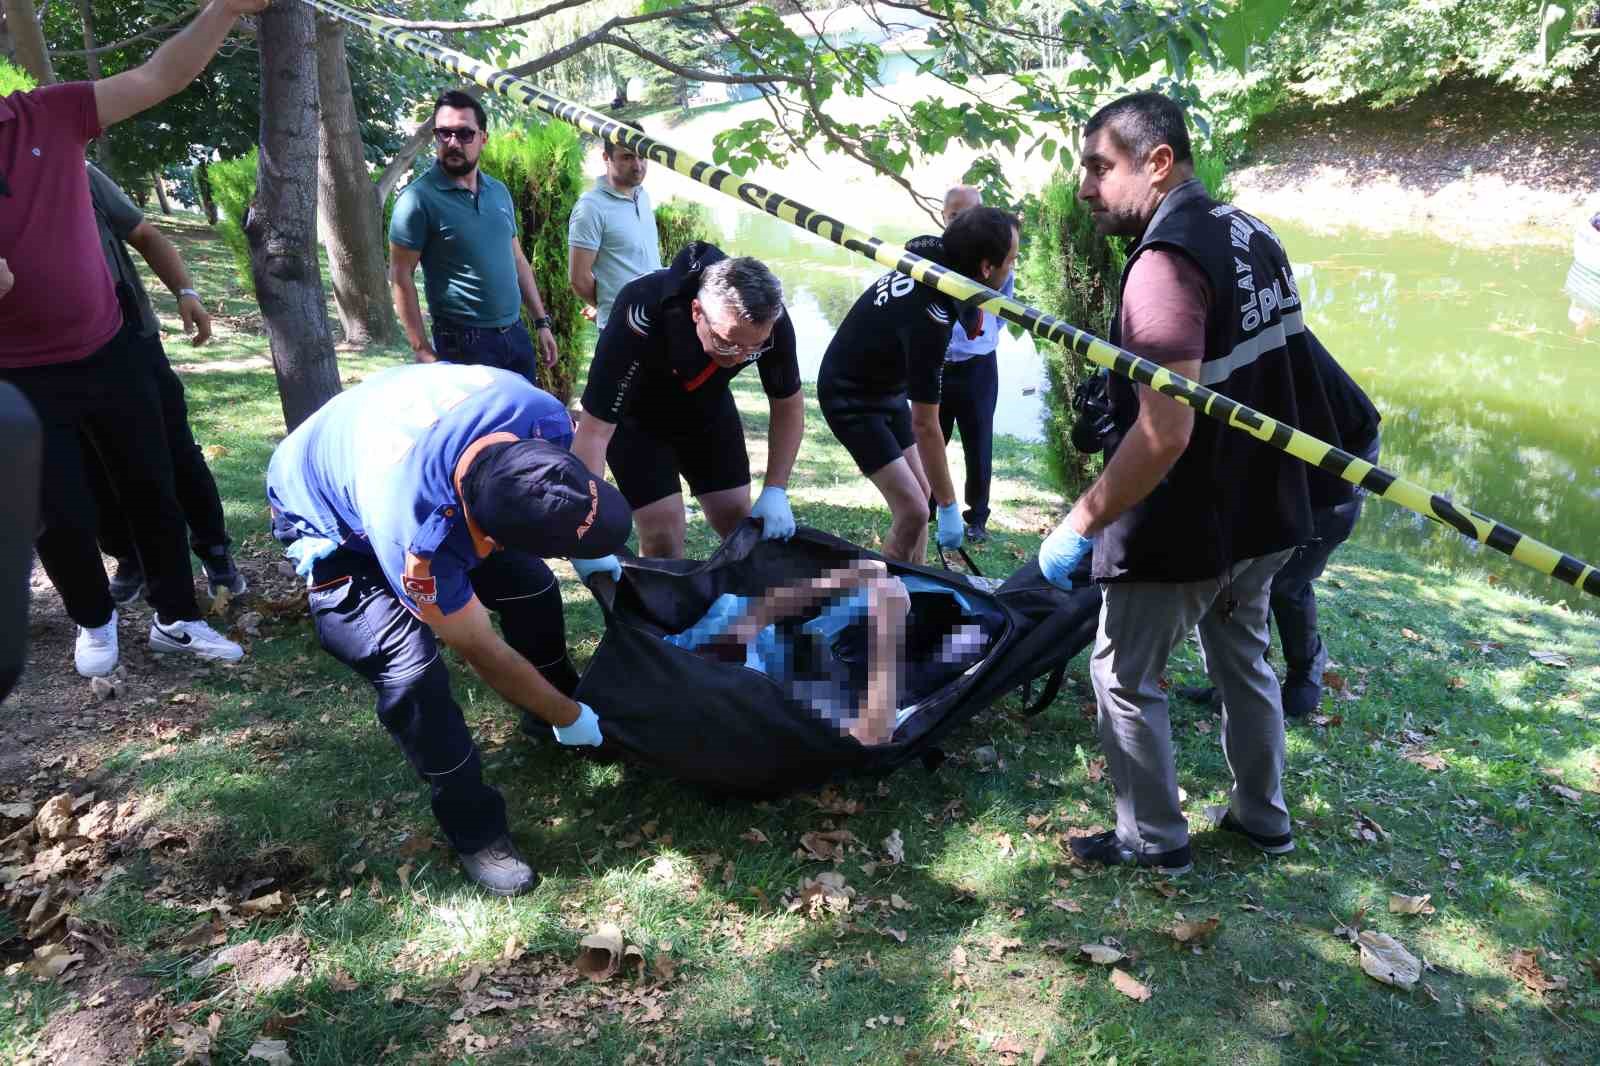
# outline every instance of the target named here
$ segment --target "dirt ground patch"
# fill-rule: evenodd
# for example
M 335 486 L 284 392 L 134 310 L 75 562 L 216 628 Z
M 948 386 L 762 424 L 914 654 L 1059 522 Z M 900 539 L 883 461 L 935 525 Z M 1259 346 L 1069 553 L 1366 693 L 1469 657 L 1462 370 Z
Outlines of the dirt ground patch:
M 1295 107 L 1262 118 L 1251 131 L 1249 153 L 1233 175 L 1235 199 L 1248 208 L 1315 228 L 1355 226 L 1377 232 L 1418 231 L 1476 246 L 1540 243 L 1569 246 L 1582 205 L 1600 189 L 1600 63 L 1581 72 L 1569 89 L 1534 97 L 1491 82 L 1455 80 L 1407 102 L 1376 111 L 1359 103 L 1330 108 Z
M 228 967 L 220 979 L 225 983 L 230 982 L 244 992 L 255 994 L 273 991 L 301 977 L 309 968 L 310 946 L 306 938 L 296 933 L 277 936 L 267 941 L 246 941 L 226 948 L 198 964 L 191 972 L 195 976 L 205 976 Z
M 165 1025 L 168 1007 L 149 978 L 126 976 L 108 981 L 95 989 L 76 1011 L 58 1011 L 42 1031 L 37 1046 L 25 1062 L 45 1066 L 103 1066 L 131 1061 Z

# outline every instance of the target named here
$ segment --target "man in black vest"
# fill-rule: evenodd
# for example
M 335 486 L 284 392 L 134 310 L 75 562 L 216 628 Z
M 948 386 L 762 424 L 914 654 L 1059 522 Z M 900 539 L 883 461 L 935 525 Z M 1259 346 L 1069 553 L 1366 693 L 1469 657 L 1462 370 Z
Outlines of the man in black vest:
M 1285 853 L 1294 847 L 1281 786 L 1284 737 L 1278 682 L 1262 658 L 1268 642 L 1268 601 L 1272 578 L 1296 546 L 1311 537 L 1313 493 L 1306 465 L 1155 390 L 1113 375 L 1108 387 L 1119 445 L 1101 475 L 1041 547 L 1040 564 L 1050 581 L 1069 589 L 1073 570 L 1093 549 L 1093 577 L 1104 586 L 1104 602 L 1091 666 L 1102 744 L 1117 792 L 1117 829 L 1071 842 L 1080 861 L 1109 864 L 1136 863 L 1178 875 L 1192 868 L 1188 826 L 1178 794 L 1167 702 L 1158 680 L 1173 649 L 1197 626 L 1211 676 L 1225 699 L 1222 740 L 1234 779 L 1230 806 L 1210 812 L 1219 828 L 1240 833 L 1263 852 Z M 1126 349 L 1272 417 L 1327 439 L 1333 417 L 1313 359 L 1289 262 L 1275 235 L 1260 220 L 1211 199 L 1195 176 L 1183 111 L 1164 96 L 1144 92 L 1117 100 L 1097 113 L 1085 128 L 1080 196 L 1089 206 L 1099 233 L 1134 238 L 1111 339 Z

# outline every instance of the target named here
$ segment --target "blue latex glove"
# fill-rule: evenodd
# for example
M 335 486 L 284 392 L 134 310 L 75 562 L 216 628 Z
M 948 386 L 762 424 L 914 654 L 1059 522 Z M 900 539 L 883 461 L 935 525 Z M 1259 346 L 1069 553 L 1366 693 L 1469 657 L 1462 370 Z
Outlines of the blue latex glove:
M 600 746 L 603 740 L 598 717 L 594 711 L 586 704 L 579 702 L 579 716 L 572 724 L 565 726 L 552 726 L 557 741 L 566 746 Z
M 762 539 L 767 540 L 775 539 L 786 540 L 793 536 L 796 529 L 796 523 L 785 489 L 777 486 L 766 486 L 761 492 L 751 511 L 751 516 L 762 521 Z
M 1051 584 L 1064 591 L 1070 591 L 1075 587 L 1071 576 L 1093 549 L 1093 541 L 1073 530 L 1064 522 L 1042 542 L 1039 554 L 1039 565 L 1044 576 Z
M 614 581 L 621 581 L 621 569 L 620 562 L 615 554 L 611 554 L 595 559 L 571 559 L 570 561 L 580 580 L 587 584 L 591 576 L 597 573 L 608 573 Z
M 937 510 L 937 526 L 936 543 L 940 550 L 954 550 L 961 546 L 964 534 L 964 526 L 958 500 L 946 505 L 939 506 Z

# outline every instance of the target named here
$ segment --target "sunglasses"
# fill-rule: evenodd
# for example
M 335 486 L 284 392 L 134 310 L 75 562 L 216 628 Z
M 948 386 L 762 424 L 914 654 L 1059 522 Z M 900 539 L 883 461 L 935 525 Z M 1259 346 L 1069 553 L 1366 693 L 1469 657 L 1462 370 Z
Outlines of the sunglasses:
M 713 328 L 708 319 L 702 319 L 705 325 L 706 333 L 710 340 L 709 348 L 716 354 L 726 357 L 742 357 L 747 361 L 752 360 L 771 350 L 775 341 L 771 334 L 763 343 L 754 346 L 739 344 L 721 336 Z
M 477 128 L 465 127 L 449 128 L 443 127 L 435 127 L 434 134 L 436 141 L 442 145 L 454 141 L 464 146 L 469 145 L 475 140 L 480 132 Z

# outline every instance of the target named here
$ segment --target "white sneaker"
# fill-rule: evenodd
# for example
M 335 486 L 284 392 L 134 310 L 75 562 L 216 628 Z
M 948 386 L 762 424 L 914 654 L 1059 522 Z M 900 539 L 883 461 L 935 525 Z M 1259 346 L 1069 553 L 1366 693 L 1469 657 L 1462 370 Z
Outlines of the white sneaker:
M 152 623 L 149 640 L 152 651 L 189 653 L 202 658 L 229 661 L 239 661 L 245 653 L 240 645 L 223 637 L 202 620 L 183 621 L 167 624 L 155 619 Z
M 117 667 L 119 655 L 118 650 L 117 613 L 114 609 L 108 622 L 98 627 L 79 627 L 75 647 L 75 664 L 77 672 L 84 677 L 103 677 L 111 675 Z

